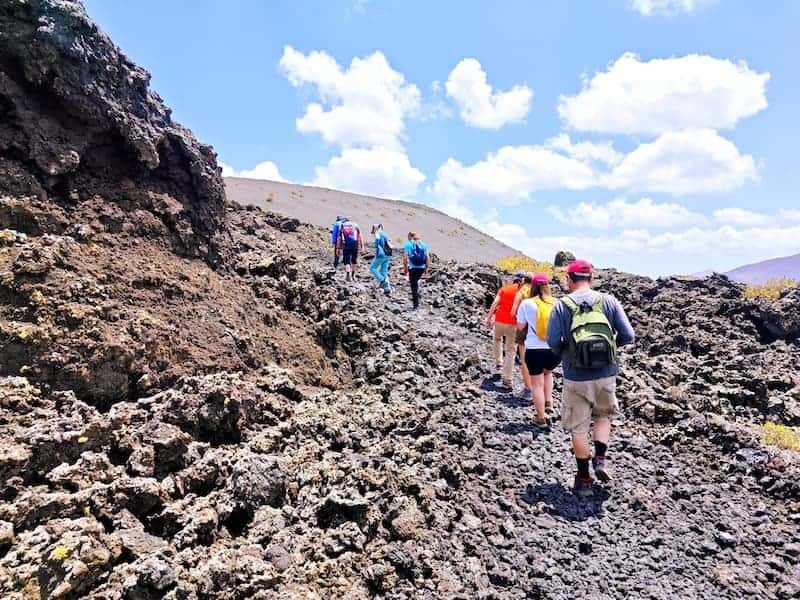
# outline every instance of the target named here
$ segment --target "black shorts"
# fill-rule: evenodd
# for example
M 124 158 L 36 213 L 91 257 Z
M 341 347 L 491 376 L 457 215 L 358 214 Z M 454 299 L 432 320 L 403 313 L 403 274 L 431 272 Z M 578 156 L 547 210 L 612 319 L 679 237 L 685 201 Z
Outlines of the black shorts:
M 358 253 L 358 246 L 350 248 L 351 247 L 344 247 L 342 250 L 342 260 L 343 264 L 348 265 L 354 265 L 357 263 Z
M 538 375 L 542 374 L 544 370 L 552 371 L 560 364 L 561 358 L 549 349 L 526 349 L 525 356 L 525 362 L 528 370 L 531 375 Z

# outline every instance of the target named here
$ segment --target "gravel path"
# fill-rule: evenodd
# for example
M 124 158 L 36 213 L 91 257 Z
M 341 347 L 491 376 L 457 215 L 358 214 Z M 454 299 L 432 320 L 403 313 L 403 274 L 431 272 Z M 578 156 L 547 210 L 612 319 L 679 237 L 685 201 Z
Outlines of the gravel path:
M 445 372 L 469 372 L 462 385 L 468 388 L 464 398 L 434 395 L 431 421 L 463 425 L 473 446 L 453 452 L 464 474 L 453 501 L 462 514 L 450 540 L 454 556 L 467 556 L 467 563 L 452 565 L 457 572 L 475 569 L 476 589 L 487 597 L 571 598 L 578 597 L 603 598 L 745 597 L 788 598 L 800 596 L 800 517 L 797 504 L 770 496 L 748 471 L 747 454 L 726 448 L 726 439 L 701 417 L 672 426 L 648 425 L 633 417 L 615 428 L 610 449 L 615 478 L 608 486 L 596 485 L 595 499 L 579 500 L 570 492 L 575 465 L 567 435 L 558 426 L 558 414 L 551 432 L 540 433 L 531 426 L 533 410 L 529 402 L 494 388 L 500 377 L 490 372 L 490 338 L 473 325 L 454 324 L 454 311 L 436 307 L 407 318 L 408 337 L 463 349 L 470 355 L 443 353 L 462 362 L 445 366 Z M 345 312 L 370 314 L 383 323 L 385 333 L 408 308 L 407 287 L 401 283 L 388 303 L 363 291 L 346 299 Z M 426 304 L 443 302 L 445 291 L 435 283 L 422 288 Z M 636 399 L 621 394 L 623 407 Z M 438 434 L 446 439 L 452 432 L 446 429 Z M 473 557 L 485 570 L 469 564 Z M 556 406 L 561 385 L 556 381 Z

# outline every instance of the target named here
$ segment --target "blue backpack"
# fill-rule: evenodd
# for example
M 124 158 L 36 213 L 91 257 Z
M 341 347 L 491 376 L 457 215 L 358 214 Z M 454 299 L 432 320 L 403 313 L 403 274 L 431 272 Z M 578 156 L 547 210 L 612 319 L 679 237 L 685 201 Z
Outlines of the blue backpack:
M 331 230 L 331 244 L 336 245 L 338 241 L 341 226 L 342 222 L 338 220 L 333 223 Z
M 413 241 L 409 253 L 409 259 L 411 266 L 419 268 L 427 266 L 427 250 L 421 241 Z

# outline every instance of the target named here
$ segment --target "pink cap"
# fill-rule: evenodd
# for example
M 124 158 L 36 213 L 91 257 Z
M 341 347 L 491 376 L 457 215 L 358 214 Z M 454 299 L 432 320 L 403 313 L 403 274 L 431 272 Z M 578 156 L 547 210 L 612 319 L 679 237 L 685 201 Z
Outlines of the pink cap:
M 536 285 L 547 284 L 551 283 L 549 277 L 545 274 L 540 273 L 534 275 L 532 279 L 532 284 Z
M 566 271 L 569 274 L 575 274 L 592 275 L 592 265 L 587 261 L 582 259 L 578 259 L 569 264 Z

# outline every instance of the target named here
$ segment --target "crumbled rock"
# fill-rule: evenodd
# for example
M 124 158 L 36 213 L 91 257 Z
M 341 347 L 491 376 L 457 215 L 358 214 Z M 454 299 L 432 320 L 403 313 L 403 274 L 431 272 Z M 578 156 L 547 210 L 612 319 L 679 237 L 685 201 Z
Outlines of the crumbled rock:
M 213 152 L 177 125 L 148 85 L 148 75 L 119 53 L 73 0 L 25 0 L 0 11 L 0 77 L 0 176 L 0 594 L 4 598 L 389 598 L 652 597 L 787 598 L 797 594 L 799 470 L 796 454 L 762 444 L 760 424 L 767 418 L 788 426 L 800 422 L 800 367 L 794 291 L 773 302 L 743 300 L 741 287 L 722 277 L 653 279 L 607 270 L 598 271 L 598 287 L 621 298 L 639 336 L 635 346 L 622 350 L 618 395 L 627 419 L 615 429 L 610 456 L 616 478 L 585 501 L 569 492 L 575 461 L 563 432 L 534 430 L 530 402 L 498 390 L 483 317 L 503 277 L 492 267 L 438 261 L 422 285 L 423 311 L 411 315 L 407 285 L 398 277 L 392 297 L 382 296 L 365 271 L 349 286 L 330 270 L 326 233 L 285 216 L 225 204 Z M 559 264 L 575 258 L 559 252 Z

